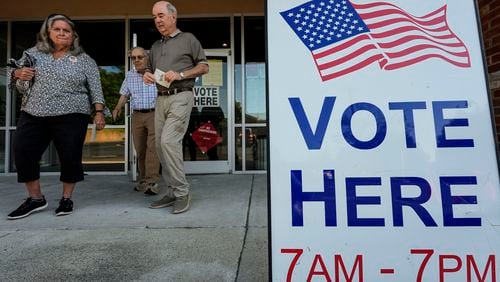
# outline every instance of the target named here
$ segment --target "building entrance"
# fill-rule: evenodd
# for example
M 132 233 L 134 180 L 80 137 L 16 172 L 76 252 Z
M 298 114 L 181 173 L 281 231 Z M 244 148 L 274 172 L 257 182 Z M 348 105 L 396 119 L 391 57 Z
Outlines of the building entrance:
M 264 173 L 266 169 L 267 134 L 265 72 L 264 16 L 223 16 L 210 18 L 190 17 L 178 19 L 179 29 L 192 33 L 200 40 L 208 56 L 211 71 L 196 81 L 195 91 L 196 99 L 188 132 L 183 141 L 185 166 L 188 173 Z M 131 64 L 126 46 L 141 46 L 147 48 L 159 39 L 159 34 L 151 19 L 125 17 L 125 19 L 87 19 L 77 20 L 79 36 L 87 53 L 95 60 L 98 66 L 107 107 L 113 109 L 120 98 L 119 89 Z M 137 178 L 136 163 L 129 126 L 130 112 L 128 104 L 121 115 L 115 119 L 107 117 L 105 130 L 96 131 L 90 119 L 83 151 L 82 163 L 87 174 L 132 174 L 133 179 Z M 16 173 L 12 151 L 13 138 L 19 114 L 21 98 L 0 81 L 0 174 Z M 0 54 L 4 54 L 5 62 L 10 58 L 19 58 L 23 51 L 36 43 L 34 35 L 39 31 L 41 21 L 27 21 L 15 20 L 4 24 L 0 23 Z M 57 174 L 60 169 L 58 157 L 51 144 L 40 161 L 41 172 Z M 5 65 L 0 65 L 0 78 L 7 82 Z M 99 30 L 105 37 L 96 37 L 95 30 Z M 105 41 L 107 48 L 102 48 Z
M 228 173 L 232 171 L 233 164 L 231 156 L 234 149 L 232 140 L 234 139 L 232 106 L 233 102 L 233 75 L 232 62 L 229 49 L 206 49 L 205 51 L 209 64 L 209 73 L 196 79 L 194 90 L 194 106 L 192 109 L 189 126 L 183 141 L 183 152 L 186 173 L 191 174 L 218 173 Z M 132 170 L 137 172 L 136 163 L 134 160 Z M 136 174 L 133 174 L 133 178 L 136 179 Z M 134 152 L 133 157 L 136 157 Z
M 195 84 L 194 93 L 194 106 L 192 110 L 189 127 L 183 142 L 186 173 L 227 173 L 231 171 L 232 165 L 231 158 L 233 149 L 231 140 L 233 140 L 232 121 L 232 104 L 233 98 L 232 75 L 233 74 L 231 57 L 229 49 L 209 49 L 205 50 L 209 64 L 209 73 L 197 79 Z

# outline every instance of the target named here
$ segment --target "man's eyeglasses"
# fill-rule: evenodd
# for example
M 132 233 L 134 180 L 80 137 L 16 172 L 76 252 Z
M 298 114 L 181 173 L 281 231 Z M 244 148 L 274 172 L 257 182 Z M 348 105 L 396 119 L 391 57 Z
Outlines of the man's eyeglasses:
M 137 60 L 141 60 L 145 58 L 147 56 L 138 55 L 140 56 L 130 56 L 131 60 L 133 61 Z

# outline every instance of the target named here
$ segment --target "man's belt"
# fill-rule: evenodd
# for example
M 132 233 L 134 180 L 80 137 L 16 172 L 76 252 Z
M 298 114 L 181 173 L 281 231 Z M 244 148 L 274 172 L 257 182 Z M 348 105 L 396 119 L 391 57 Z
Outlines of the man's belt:
M 150 108 L 152 109 L 138 109 L 134 110 L 134 112 L 147 113 L 156 111 L 155 110 L 155 108 Z
M 175 94 L 187 91 L 191 91 L 194 89 L 190 87 L 183 87 L 181 88 L 176 88 L 163 90 L 159 90 L 158 92 L 158 96 L 168 96 L 175 95 Z

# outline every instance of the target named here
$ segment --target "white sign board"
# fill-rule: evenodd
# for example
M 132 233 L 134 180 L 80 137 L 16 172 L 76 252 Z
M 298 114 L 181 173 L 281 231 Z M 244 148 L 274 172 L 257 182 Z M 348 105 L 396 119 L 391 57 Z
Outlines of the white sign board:
M 194 107 L 219 107 L 219 102 L 220 104 L 219 97 L 219 86 L 197 86 L 193 88 L 194 96 Z
M 500 247 L 500 186 L 488 94 L 474 1 L 402 0 L 387 1 L 297 0 L 284 1 L 267 0 L 267 17 L 270 162 L 271 276 L 273 281 L 497 281 Z

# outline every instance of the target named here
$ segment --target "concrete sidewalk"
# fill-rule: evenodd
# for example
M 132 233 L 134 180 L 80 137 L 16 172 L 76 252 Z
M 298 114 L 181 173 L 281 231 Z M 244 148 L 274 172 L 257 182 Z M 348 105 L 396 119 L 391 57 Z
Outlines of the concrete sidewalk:
M 17 207 L 26 197 L 24 186 L 17 183 L 14 176 L 0 177 L 0 281 L 268 281 L 267 222 L 267 175 L 190 175 L 188 179 L 192 186 L 191 208 L 188 212 L 177 215 L 170 214 L 170 208 L 148 209 L 149 204 L 161 196 L 148 196 L 132 190 L 134 184 L 128 176 L 86 176 L 86 180 L 78 184 L 74 194 L 75 209 L 73 215 L 56 217 L 54 211 L 63 192 L 57 176 L 45 176 L 41 179 L 43 191 L 49 204 L 47 209 L 23 219 L 11 221 L 6 219 L 6 215 Z

